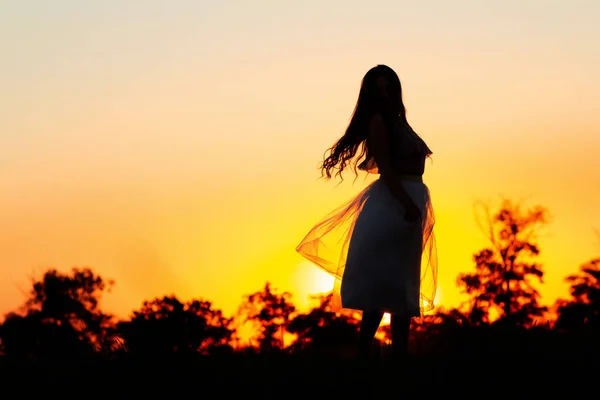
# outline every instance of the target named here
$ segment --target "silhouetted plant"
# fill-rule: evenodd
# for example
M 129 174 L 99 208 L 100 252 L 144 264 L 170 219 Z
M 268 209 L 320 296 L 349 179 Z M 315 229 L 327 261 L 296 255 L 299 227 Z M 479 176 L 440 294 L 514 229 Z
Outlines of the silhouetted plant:
M 261 351 L 270 351 L 276 349 L 282 349 L 285 345 L 284 341 L 285 333 L 296 310 L 294 305 L 291 301 L 292 295 L 288 292 L 279 293 L 271 287 L 271 283 L 267 282 L 261 291 L 245 296 L 245 300 L 241 305 L 238 311 L 238 315 L 244 323 L 249 322 L 253 324 L 258 330 L 259 334 L 257 339 L 259 347 Z
M 570 284 L 570 289 L 571 299 L 567 300 L 562 299 L 557 301 L 558 310 L 558 318 L 556 324 L 556 329 L 572 331 L 587 328 L 595 330 L 600 329 L 600 258 L 589 261 L 580 267 L 580 272 L 569 276 L 564 279 Z
M 543 274 L 542 266 L 534 260 L 539 256 L 540 250 L 535 240 L 539 228 L 548 222 L 548 210 L 538 206 L 522 212 L 520 206 L 509 201 L 503 201 L 499 211 L 490 218 L 488 211 L 487 231 L 490 247 L 484 249 L 474 255 L 475 273 L 462 273 L 458 276 L 457 285 L 470 297 L 468 315 L 471 322 L 477 325 L 491 323 L 495 317 L 498 323 L 505 323 L 512 326 L 531 326 L 535 320 L 546 312 L 547 308 L 539 304 L 540 295 L 533 285 L 533 279 L 543 282 Z
M 102 312 L 98 306 L 102 293 L 113 285 L 112 281 L 106 281 L 88 268 L 80 269 L 74 268 L 69 276 L 54 269 L 47 271 L 39 281 L 34 281 L 30 296 L 18 312 L 7 315 L 0 329 L 0 338 L 3 344 L 5 354 L 17 357 L 67 357 L 88 355 L 96 351 L 100 343 L 105 340 L 112 326 L 112 316 Z
M 134 312 L 129 321 L 123 321 L 118 323 L 117 327 L 119 335 L 124 339 L 127 350 L 132 353 L 155 354 L 182 353 L 197 353 L 208 354 L 219 349 L 229 348 L 233 336 L 235 332 L 231 327 L 232 319 L 225 318 L 220 310 L 213 309 L 210 301 L 194 300 L 183 303 L 174 296 L 166 296 L 149 301 L 145 301 L 140 309 Z
M 297 350 L 301 349 L 304 350 L 309 349 L 312 351 L 320 353 L 334 353 L 338 354 L 354 347 L 357 340 L 360 320 L 352 312 L 345 310 L 338 312 L 334 312 L 331 305 L 333 294 L 315 296 L 319 302 L 318 306 L 311 309 L 308 313 L 296 315 L 290 323 L 288 327 L 288 332 L 298 335 L 292 347 Z

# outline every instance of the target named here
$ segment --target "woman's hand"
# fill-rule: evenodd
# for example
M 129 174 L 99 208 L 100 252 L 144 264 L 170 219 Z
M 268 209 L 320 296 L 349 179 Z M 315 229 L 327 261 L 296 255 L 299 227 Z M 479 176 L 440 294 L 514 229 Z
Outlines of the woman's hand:
M 405 219 L 410 223 L 414 223 L 420 220 L 422 216 L 421 215 L 421 210 L 414 204 L 415 203 L 411 201 L 409 202 L 408 202 L 404 205 L 405 209 Z

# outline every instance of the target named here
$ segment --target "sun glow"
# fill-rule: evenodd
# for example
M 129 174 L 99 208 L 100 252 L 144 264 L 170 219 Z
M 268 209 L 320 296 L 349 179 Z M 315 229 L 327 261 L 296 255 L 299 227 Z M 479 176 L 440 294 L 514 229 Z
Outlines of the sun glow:
M 313 288 L 315 294 L 320 293 L 326 293 L 332 291 L 334 284 L 334 277 L 317 267 L 313 267 L 311 274 L 311 287 Z
M 436 292 L 436 294 L 434 300 L 434 305 L 436 308 L 440 307 L 443 296 L 442 295 L 442 290 L 438 285 Z

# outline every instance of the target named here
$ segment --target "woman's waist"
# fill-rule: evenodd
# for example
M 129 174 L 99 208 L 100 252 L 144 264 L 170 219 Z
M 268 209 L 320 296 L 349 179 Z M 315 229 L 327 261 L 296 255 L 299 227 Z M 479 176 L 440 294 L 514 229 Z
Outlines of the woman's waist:
M 395 180 L 424 183 L 423 182 L 423 176 L 419 174 L 394 173 L 389 175 L 389 177 Z

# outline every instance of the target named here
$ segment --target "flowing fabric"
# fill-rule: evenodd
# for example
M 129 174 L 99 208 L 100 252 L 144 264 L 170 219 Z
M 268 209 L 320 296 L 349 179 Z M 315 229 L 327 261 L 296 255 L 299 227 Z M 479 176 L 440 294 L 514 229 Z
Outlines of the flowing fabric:
M 337 310 L 341 307 L 365 311 L 382 311 L 398 315 L 417 316 L 433 309 L 437 285 L 437 253 L 433 229 L 435 221 L 429 190 L 419 177 L 415 180 L 399 177 L 405 189 L 422 213 L 420 222 L 410 223 L 404 219 L 404 208 L 393 196 L 382 180 L 378 179 L 349 201 L 331 213 L 312 228 L 296 249 L 304 257 L 334 277 L 334 306 Z

